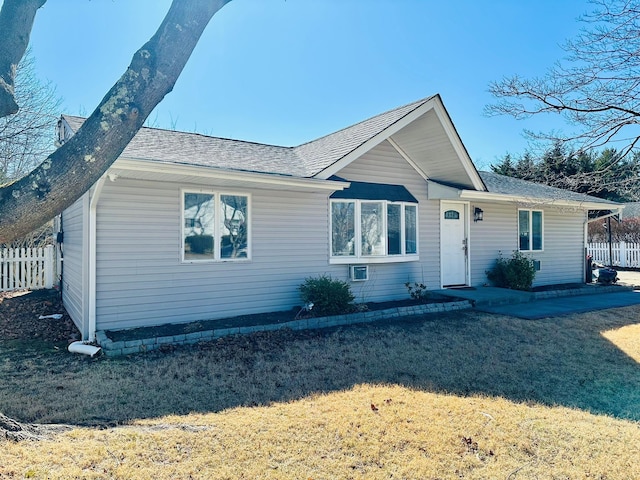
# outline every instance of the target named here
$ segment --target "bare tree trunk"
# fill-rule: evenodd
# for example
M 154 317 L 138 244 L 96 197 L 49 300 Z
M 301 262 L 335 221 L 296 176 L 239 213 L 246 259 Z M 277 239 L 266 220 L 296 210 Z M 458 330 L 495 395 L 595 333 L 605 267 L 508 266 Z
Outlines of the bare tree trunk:
M 93 185 L 118 157 L 142 125 L 149 114 L 173 87 L 208 22 L 229 0 L 175 0 L 155 35 L 135 54 L 129 67 L 74 136 L 46 159 L 34 171 L 16 182 L 0 188 L 0 243 L 7 242 L 33 230 L 69 206 Z
M 2 42 L 0 42 L 0 118 L 17 112 L 19 107 L 16 102 L 14 94 L 14 85 L 17 66 L 25 53 L 28 43 L 36 12 L 47 0 L 4 0 L 0 16 L 0 32 L 2 32 Z

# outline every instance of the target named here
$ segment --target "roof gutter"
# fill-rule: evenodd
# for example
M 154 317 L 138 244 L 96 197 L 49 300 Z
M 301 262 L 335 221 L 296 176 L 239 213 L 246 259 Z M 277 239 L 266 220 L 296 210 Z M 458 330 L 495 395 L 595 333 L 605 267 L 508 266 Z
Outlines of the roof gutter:
M 571 200 L 557 199 L 543 199 L 523 196 L 466 190 L 459 190 L 459 198 L 469 200 L 520 203 L 555 206 L 577 207 L 589 210 L 607 210 L 620 209 L 624 208 L 617 204 L 611 204 L 596 202 Z
M 167 163 L 142 159 L 127 159 L 119 158 L 113 165 L 111 170 L 117 171 L 122 170 L 196 176 L 206 178 L 230 181 L 250 182 L 259 184 L 306 189 L 331 191 L 342 190 L 350 185 L 347 181 L 323 180 L 315 178 L 295 177 L 285 175 L 231 170 L 203 166 Z

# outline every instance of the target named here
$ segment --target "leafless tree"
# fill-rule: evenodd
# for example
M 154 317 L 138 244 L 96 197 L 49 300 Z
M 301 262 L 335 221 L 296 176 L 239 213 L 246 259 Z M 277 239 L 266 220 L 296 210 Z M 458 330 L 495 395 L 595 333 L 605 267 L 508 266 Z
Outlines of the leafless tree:
M 29 174 L 10 184 L 0 187 L 0 243 L 6 242 L 32 231 L 70 205 L 94 184 L 117 158 L 142 125 L 153 109 L 172 89 L 208 22 L 229 0 L 174 0 L 165 18 L 153 37 L 134 54 L 131 64 L 72 138 L 47 157 Z M 25 52 L 36 12 L 47 0 L 4 0 L 0 14 L 0 30 L 4 39 L 0 44 L 0 118 L 16 112 L 19 107 L 14 92 L 16 69 Z
M 53 85 L 39 80 L 35 71 L 35 60 L 28 50 L 17 68 L 15 83 L 15 97 L 21 109 L 17 112 L 0 119 L 0 184 L 17 179 L 25 175 L 35 167 L 50 153 L 54 150 L 54 145 L 52 132 L 56 124 L 61 102 Z
M 526 79 L 516 75 L 491 84 L 490 91 L 500 101 L 486 108 L 487 114 L 507 114 L 519 119 L 542 113 L 555 113 L 560 115 L 570 124 L 576 127 L 576 132 L 565 137 L 550 133 L 540 133 L 526 132 L 534 138 L 553 141 L 560 140 L 576 145 L 579 151 L 608 146 L 615 140 L 619 152 L 624 157 L 634 149 L 640 137 L 639 121 L 640 117 L 640 3 L 636 0 L 592 0 L 596 10 L 581 17 L 580 21 L 585 24 L 579 35 L 573 40 L 567 41 L 564 47 L 567 54 L 563 61 L 557 63 L 542 77 Z
M 588 224 L 587 240 L 591 243 L 596 242 L 604 243 L 608 242 L 609 236 L 609 224 L 611 227 L 611 238 L 612 242 L 617 243 L 623 241 L 629 243 L 640 243 L 640 218 L 635 217 L 627 218 L 623 218 L 619 221 L 609 221 L 605 220 L 598 222 L 592 222 Z
M 40 81 L 35 72 L 35 60 L 28 49 L 17 68 L 14 93 L 20 108 L 18 112 L 0 119 L 0 185 L 17 179 L 25 175 L 34 168 L 49 154 L 54 150 L 54 145 L 52 132 L 56 124 L 61 102 L 52 84 Z M 9 246 L 16 248 L 40 246 L 52 241 L 52 222 L 48 222 L 35 230 L 13 241 Z

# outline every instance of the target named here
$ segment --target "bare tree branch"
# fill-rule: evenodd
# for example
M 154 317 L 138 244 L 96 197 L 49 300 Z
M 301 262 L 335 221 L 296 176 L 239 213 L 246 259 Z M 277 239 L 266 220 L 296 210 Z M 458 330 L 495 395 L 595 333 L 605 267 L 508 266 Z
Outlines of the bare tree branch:
M 25 175 L 35 167 L 54 150 L 52 135 L 60 113 L 61 100 L 51 82 L 41 82 L 38 78 L 35 71 L 35 60 L 28 48 L 18 67 L 15 82 L 15 98 L 20 107 L 18 112 L 0 119 L 0 184 L 15 180 Z
M 17 66 L 22 58 L 27 48 L 31 31 L 37 10 L 45 4 L 46 0 L 5 0 L 0 11 L 0 32 L 2 32 L 2 42 L 0 42 L 0 118 L 17 112 L 19 107 L 14 97 L 14 85 Z
M 524 79 L 516 75 L 491 84 L 490 91 L 499 101 L 485 108 L 487 115 L 507 114 L 519 119 L 545 113 L 554 113 L 563 117 L 569 125 L 576 127 L 576 133 L 562 137 L 544 132 L 532 135 L 536 139 L 577 143 L 580 151 L 606 146 L 615 141 L 619 150 L 625 154 L 630 153 L 640 137 L 640 6 L 637 0 L 593 0 L 596 10 L 580 19 L 586 25 L 575 39 L 567 42 L 564 47 L 568 57 L 551 68 L 544 77 Z
M 131 64 L 74 136 L 44 160 L 40 166 L 26 176 L 12 184 L 0 188 L 0 243 L 7 242 L 33 230 L 69 206 L 94 184 L 117 158 L 142 125 L 152 110 L 172 89 L 207 24 L 214 14 L 231 0 L 174 0 L 165 18 L 155 35 L 139 50 L 134 54 Z

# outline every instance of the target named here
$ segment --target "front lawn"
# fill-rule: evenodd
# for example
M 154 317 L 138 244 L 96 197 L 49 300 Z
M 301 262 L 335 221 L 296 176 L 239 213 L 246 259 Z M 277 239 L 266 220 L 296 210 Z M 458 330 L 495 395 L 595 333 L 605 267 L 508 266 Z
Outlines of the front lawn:
M 230 337 L 197 346 L 115 359 L 76 357 L 39 340 L 18 343 L 0 340 L 0 412 L 21 422 L 72 424 L 70 431 L 51 433 L 36 441 L 6 442 L 0 451 L 0 477 L 17 478 L 412 478 L 469 479 L 592 478 L 623 479 L 640 478 L 640 311 L 637 306 L 534 321 L 465 311 L 321 331 L 299 332 L 267 332 L 244 337 Z

